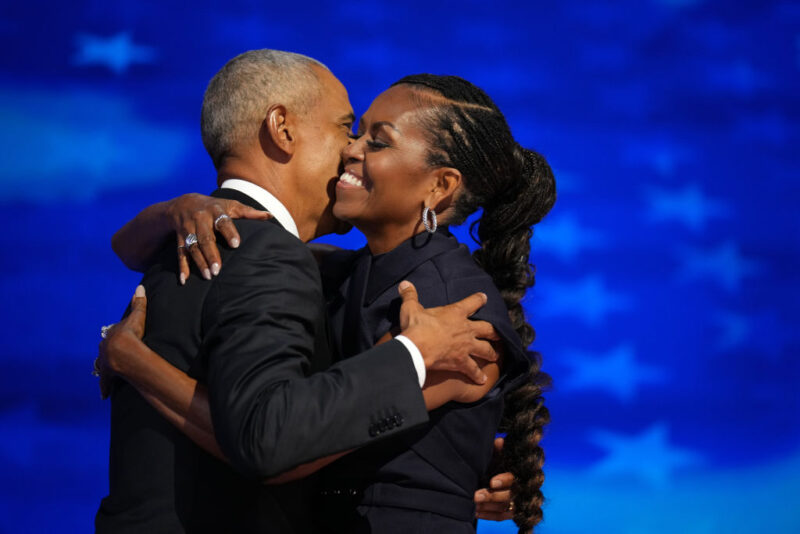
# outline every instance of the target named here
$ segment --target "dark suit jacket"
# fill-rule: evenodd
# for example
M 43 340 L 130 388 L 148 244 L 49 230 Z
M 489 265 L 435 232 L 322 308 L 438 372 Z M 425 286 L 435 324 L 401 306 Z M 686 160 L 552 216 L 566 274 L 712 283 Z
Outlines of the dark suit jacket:
M 119 380 L 112 394 L 110 493 L 102 502 L 96 518 L 97 532 L 295 532 L 307 529 L 307 481 L 274 488 L 261 485 L 258 481 L 313 459 L 376 441 L 375 423 L 391 418 L 401 424 L 379 436 L 384 438 L 428 420 L 415 370 L 406 349 L 396 341 L 374 348 L 362 356 L 339 363 L 322 372 L 311 374 L 331 364 L 322 291 L 317 266 L 306 246 L 274 221 L 236 221 L 243 242 L 237 250 L 221 246 L 223 269 L 213 281 L 204 281 L 195 273 L 182 288 L 177 282 L 174 245 L 165 245 L 160 261 L 142 279 L 149 297 L 145 342 L 171 363 L 208 385 L 212 416 L 218 440 L 233 469 L 205 453 L 159 416 L 130 385 Z M 230 198 L 264 209 L 247 196 L 233 190 L 218 190 L 214 196 Z
M 398 325 L 400 302 L 396 286 L 403 280 L 409 280 L 417 286 L 421 303 L 427 307 L 450 304 L 481 290 L 488 296 L 487 303 L 473 317 L 490 322 L 504 341 L 505 349 L 501 378 L 482 399 L 469 404 L 450 402 L 431 413 L 429 422 L 394 438 L 362 448 L 336 462 L 324 470 L 319 502 L 320 532 L 360 534 L 370 532 L 406 534 L 410 532 L 475 533 L 473 492 L 486 483 L 483 479 L 489 468 L 495 434 L 503 412 L 505 393 L 519 386 L 525 378 L 530 367 L 530 359 L 509 320 L 507 308 L 491 277 L 477 265 L 466 247 L 458 243 L 444 227 L 432 235 L 422 233 L 381 256 L 371 256 L 366 248 L 353 252 L 336 252 L 325 260 L 323 275 L 335 346 L 346 359 L 364 350 Z

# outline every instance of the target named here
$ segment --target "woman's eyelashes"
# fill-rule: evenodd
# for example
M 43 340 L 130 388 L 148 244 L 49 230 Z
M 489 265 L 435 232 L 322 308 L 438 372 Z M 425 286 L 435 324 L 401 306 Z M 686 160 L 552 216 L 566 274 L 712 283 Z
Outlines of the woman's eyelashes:
M 390 145 L 381 141 L 373 139 L 367 139 L 366 143 L 368 147 L 374 150 L 386 148 L 390 146 Z

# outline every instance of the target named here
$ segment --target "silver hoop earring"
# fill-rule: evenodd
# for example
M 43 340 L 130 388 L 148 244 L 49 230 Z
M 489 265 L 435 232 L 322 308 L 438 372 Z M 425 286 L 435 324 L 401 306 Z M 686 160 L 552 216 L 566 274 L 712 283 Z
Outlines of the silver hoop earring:
M 422 216 L 422 221 L 427 232 L 431 233 L 431 234 L 435 233 L 438 227 L 437 218 L 436 214 L 434 210 L 426 206 L 423 211 Z M 429 222 L 429 214 L 433 222 Z

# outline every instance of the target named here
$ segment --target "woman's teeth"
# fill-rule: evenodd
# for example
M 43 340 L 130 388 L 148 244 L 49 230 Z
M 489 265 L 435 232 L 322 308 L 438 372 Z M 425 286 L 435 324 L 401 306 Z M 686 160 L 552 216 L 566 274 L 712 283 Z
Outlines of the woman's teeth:
M 364 187 L 362 180 L 347 172 L 344 172 L 340 177 L 340 181 L 355 186 L 360 187 Z

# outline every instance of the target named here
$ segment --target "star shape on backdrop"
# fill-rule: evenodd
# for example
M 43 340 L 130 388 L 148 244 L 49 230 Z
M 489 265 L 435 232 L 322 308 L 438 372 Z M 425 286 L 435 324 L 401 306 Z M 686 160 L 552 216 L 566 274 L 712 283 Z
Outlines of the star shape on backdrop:
M 730 206 L 724 201 L 707 197 L 696 184 L 688 184 L 684 188 L 672 191 L 658 188 L 652 188 L 647 192 L 648 200 L 648 216 L 651 221 L 677 221 L 682 223 L 691 230 L 698 231 L 704 230 L 708 219 L 714 217 L 727 217 L 731 212 Z
M 570 315 L 579 317 L 591 326 L 595 326 L 602 322 L 610 312 L 627 310 L 631 305 L 631 299 L 626 295 L 610 291 L 606 286 L 601 277 L 594 275 L 590 275 L 576 282 L 562 283 L 551 281 L 542 289 L 546 302 L 539 310 L 542 314 L 557 315 Z
M 795 331 L 790 325 L 783 321 L 773 309 L 759 312 L 747 314 L 725 311 L 718 312 L 714 318 L 714 323 L 718 326 L 720 333 L 716 347 L 720 351 L 726 351 L 746 349 L 755 351 L 759 356 L 765 356 L 773 360 L 779 359 L 790 342 L 798 336 L 791 334 Z
M 133 42 L 128 32 L 122 32 L 107 38 L 85 34 L 79 34 L 76 38 L 78 50 L 73 59 L 73 64 L 78 66 L 95 65 L 103 65 L 118 75 L 126 72 L 133 63 L 145 64 L 152 63 L 157 55 L 154 48 L 137 44 Z
M 681 253 L 682 265 L 679 272 L 679 278 L 686 280 L 707 279 L 719 284 L 722 288 L 728 291 L 736 291 L 740 289 L 742 280 L 746 277 L 755 275 L 761 270 L 760 265 L 757 261 L 749 259 L 742 255 L 737 244 L 733 241 L 729 240 L 715 247 L 708 249 L 696 249 L 686 248 Z
M 591 248 L 597 248 L 604 244 L 605 240 L 601 233 L 587 227 L 580 226 L 573 214 L 568 213 L 551 220 L 545 219 L 534 231 L 533 245 L 552 252 L 563 261 L 571 261 L 583 250 Z
M 657 423 L 635 435 L 625 435 L 603 430 L 596 430 L 590 433 L 589 440 L 606 451 L 607 455 L 593 466 L 590 471 L 593 475 L 601 477 L 632 477 L 652 487 L 660 488 L 668 485 L 675 471 L 680 468 L 701 463 L 700 455 L 690 450 L 679 448 L 668 443 L 667 436 L 668 432 L 666 423 Z
M 663 176 L 668 176 L 673 175 L 676 166 L 685 161 L 692 159 L 692 153 L 688 148 L 671 141 L 661 140 L 663 141 L 636 141 L 629 143 L 625 151 L 625 159 L 632 163 L 640 163 L 649 166 L 659 174 Z
M 564 362 L 572 369 L 572 373 L 566 379 L 561 381 L 562 388 L 574 390 L 579 389 L 603 389 L 623 402 L 630 402 L 636 394 L 638 389 L 645 384 L 662 383 L 666 377 L 666 372 L 662 367 L 649 365 L 637 362 L 633 347 L 627 343 L 603 352 L 568 351 Z

